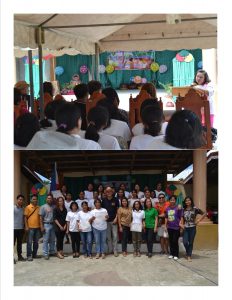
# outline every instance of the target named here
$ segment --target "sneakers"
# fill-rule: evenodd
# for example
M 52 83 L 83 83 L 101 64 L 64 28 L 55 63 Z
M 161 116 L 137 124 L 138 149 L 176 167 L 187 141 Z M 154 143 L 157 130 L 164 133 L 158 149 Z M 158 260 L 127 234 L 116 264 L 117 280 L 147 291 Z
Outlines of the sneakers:
M 100 254 L 98 252 L 96 255 L 96 259 L 99 259 L 100 258 Z
M 31 257 L 30 255 L 27 259 L 27 261 L 33 261 L 32 255 Z
M 174 259 L 176 262 L 179 258 L 175 256 L 174 255 Z
M 89 255 L 89 258 L 92 259 L 93 258 L 92 255 Z
M 174 257 L 171 255 L 167 258 L 172 259 Z
M 119 256 L 117 252 L 115 250 L 114 255 L 116 257 L 118 257 Z
M 102 259 L 105 259 L 106 256 L 103 252 L 102 255 Z
M 18 261 L 26 261 L 27 259 L 22 256 L 19 256 L 18 259 Z

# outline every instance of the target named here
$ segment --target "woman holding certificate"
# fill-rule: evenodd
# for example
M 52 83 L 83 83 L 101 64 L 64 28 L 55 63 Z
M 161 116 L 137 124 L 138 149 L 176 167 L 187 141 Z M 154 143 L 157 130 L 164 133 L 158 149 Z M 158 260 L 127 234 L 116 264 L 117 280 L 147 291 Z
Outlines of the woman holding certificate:
M 96 208 L 94 209 L 90 212 L 92 217 L 91 216 L 90 222 L 92 222 L 93 231 L 96 245 L 96 259 L 100 259 L 99 258 L 101 254 L 103 260 L 105 257 L 105 247 L 106 241 L 107 223 L 106 221 L 109 217 L 106 209 L 102 208 L 101 205 L 101 200 L 96 200 L 95 199 L 94 204 Z
M 90 220 L 92 216 L 90 211 L 89 210 L 88 204 L 87 201 L 83 201 L 81 205 L 82 207 L 82 211 L 79 211 L 77 215 L 78 229 L 80 231 L 81 239 L 83 246 L 83 254 L 86 259 L 88 257 L 92 259 L 92 229 L 91 225 Z

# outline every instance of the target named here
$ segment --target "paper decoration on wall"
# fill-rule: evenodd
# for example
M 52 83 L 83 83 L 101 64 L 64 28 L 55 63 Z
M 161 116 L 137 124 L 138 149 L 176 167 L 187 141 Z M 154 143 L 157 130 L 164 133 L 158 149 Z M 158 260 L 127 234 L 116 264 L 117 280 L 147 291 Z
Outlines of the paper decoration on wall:
M 113 73 L 115 68 L 114 67 L 113 65 L 107 65 L 106 68 L 106 72 L 109 74 Z
M 181 50 L 180 52 L 176 54 L 176 60 L 180 62 L 191 62 L 193 59 L 193 55 L 186 50 Z
M 191 53 L 189 53 L 189 55 L 185 57 L 184 61 L 187 62 L 191 62 L 193 59 L 193 57 Z
M 46 60 L 50 59 L 54 57 L 52 54 L 49 54 L 45 56 L 44 55 L 43 59 Z
M 130 77 L 130 82 L 134 82 L 134 77 Z
M 99 65 L 98 69 L 100 74 L 101 72 L 101 74 L 104 73 L 105 73 L 106 67 L 103 65 Z
M 166 72 L 167 70 L 167 66 L 165 65 L 160 65 L 159 70 L 159 71 L 161 74 Z
M 159 69 L 159 64 L 154 62 L 153 62 L 150 67 L 150 68 L 153 72 L 157 72 Z
M 58 76 L 62 75 L 64 72 L 64 68 L 61 66 L 57 66 L 55 69 L 55 74 Z
M 142 80 L 141 76 L 135 76 L 134 78 L 134 82 L 137 84 L 141 83 L 142 81 Z
M 203 67 L 203 62 L 201 61 L 199 61 L 197 65 L 198 69 L 202 69 Z
M 88 71 L 88 69 L 86 65 L 82 65 L 80 68 L 80 72 L 83 74 L 86 74 Z

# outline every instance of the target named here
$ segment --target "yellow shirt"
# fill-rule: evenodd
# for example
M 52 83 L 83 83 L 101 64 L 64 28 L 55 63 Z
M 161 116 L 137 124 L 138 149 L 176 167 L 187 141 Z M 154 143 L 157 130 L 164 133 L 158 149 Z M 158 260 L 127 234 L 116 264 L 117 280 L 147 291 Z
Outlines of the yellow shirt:
M 40 228 L 40 221 L 39 210 L 39 206 L 36 206 L 36 207 L 31 204 L 30 204 L 25 208 L 24 212 L 24 216 L 28 217 L 27 222 L 29 228 Z M 33 211 L 33 215 L 32 213 Z
M 118 218 L 121 222 L 121 226 L 122 225 L 129 227 L 131 223 L 132 217 L 132 212 L 131 208 L 125 208 L 121 207 L 118 209 L 117 216 L 118 214 Z

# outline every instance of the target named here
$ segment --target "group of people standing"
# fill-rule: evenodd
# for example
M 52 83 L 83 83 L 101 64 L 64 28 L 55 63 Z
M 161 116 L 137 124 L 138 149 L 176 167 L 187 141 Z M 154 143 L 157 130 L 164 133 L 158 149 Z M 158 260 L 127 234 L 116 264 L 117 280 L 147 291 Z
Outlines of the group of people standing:
M 118 236 L 121 235 L 122 255 L 126 258 L 128 241 L 131 237 L 134 249 L 133 256 L 141 257 L 141 242 L 146 239 L 148 259 L 152 257 L 155 233 L 160 237 L 161 250 L 160 254 L 165 254 L 177 261 L 179 257 L 179 247 L 178 242 L 181 230 L 183 233 L 183 241 L 186 251 L 186 259 L 191 260 L 194 239 L 196 232 L 196 226 L 206 215 L 203 211 L 195 207 L 191 197 L 186 197 L 182 206 L 176 204 L 176 195 L 171 195 L 168 200 L 160 185 L 153 192 L 156 198 L 151 198 L 151 191 L 146 190 L 144 195 L 137 183 L 131 193 L 125 190 L 125 184 L 121 184 L 120 189 L 116 192 L 112 187 L 99 185 L 98 191 L 93 192 L 93 185 L 89 184 L 87 190 L 80 193 L 79 198 L 73 202 L 71 193 L 65 193 L 54 201 L 53 196 L 49 194 L 44 205 L 38 207 L 38 199 L 36 195 L 32 195 L 30 204 L 23 208 L 24 196 L 18 194 L 14 210 L 14 245 L 17 240 L 17 252 L 19 261 L 32 261 L 38 257 L 39 238 L 43 235 L 43 256 L 47 261 L 50 256 L 57 256 L 60 260 L 65 257 L 63 247 L 65 234 L 71 241 L 73 258 L 80 257 L 80 242 L 82 242 L 82 252 L 84 257 L 92 259 L 93 255 L 92 249 L 93 241 L 95 241 L 96 259 L 105 258 L 108 253 L 118 257 Z M 22 257 L 22 242 L 24 234 L 24 229 L 27 233 L 27 258 Z M 200 219 L 195 218 L 200 214 Z

